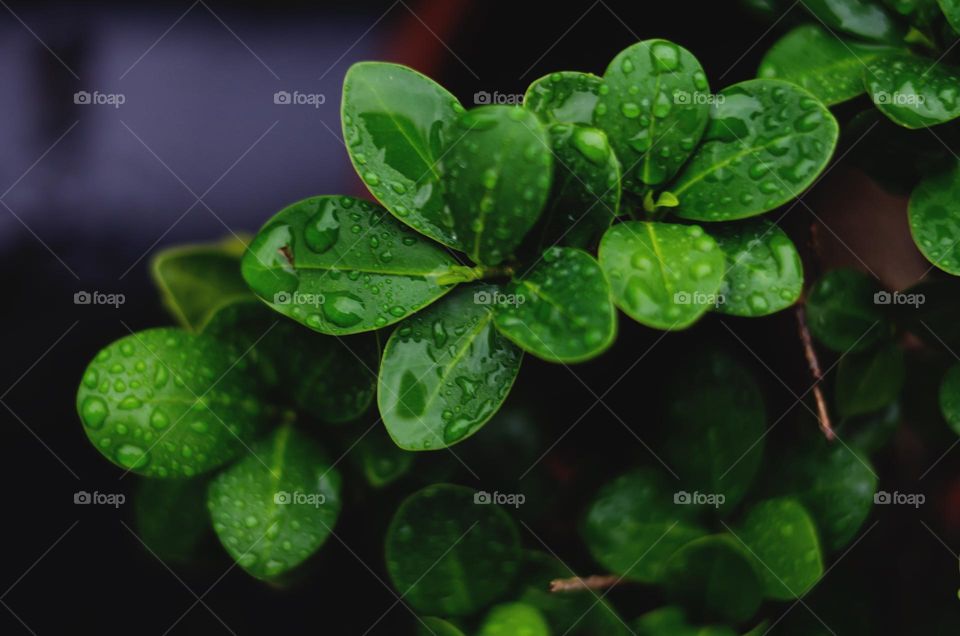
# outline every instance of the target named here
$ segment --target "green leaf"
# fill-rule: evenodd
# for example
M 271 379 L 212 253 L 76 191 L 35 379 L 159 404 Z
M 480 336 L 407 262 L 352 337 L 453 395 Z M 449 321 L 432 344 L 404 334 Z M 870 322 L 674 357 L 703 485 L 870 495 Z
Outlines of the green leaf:
M 891 59 L 887 58 L 868 63 L 864 76 L 866 87 L 878 109 L 895 123 L 910 129 L 931 127 L 960 117 L 960 93 L 957 88 L 960 83 L 960 71 L 943 63 L 927 58 L 906 54 L 902 54 Z
M 898 43 L 904 35 L 904 29 L 884 7 L 869 0 L 804 0 L 802 6 L 829 27 L 869 40 Z
M 387 342 L 381 364 L 378 386 L 378 404 L 384 424 L 396 444 L 407 450 L 423 450 L 443 448 L 462 441 L 474 433 L 496 413 L 509 393 L 520 367 L 522 352 L 495 329 L 492 304 L 501 292 L 494 286 L 478 285 L 460 289 L 442 302 L 412 317 L 397 328 Z
M 560 362 L 577 362 L 597 356 L 612 344 L 616 333 L 616 312 L 611 299 L 610 287 L 597 261 L 586 252 L 571 248 L 551 248 L 544 253 L 541 261 L 506 287 L 495 308 L 495 324 L 498 330 L 522 349 L 547 361 Z
M 605 568 L 632 580 L 648 583 L 660 582 L 667 561 L 676 550 L 691 541 L 706 534 L 696 520 L 698 512 L 697 507 L 675 503 L 678 488 L 658 471 L 648 468 L 641 468 L 620 476 L 604 486 L 590 504 L 583 527 L 583 536 L 593 558 Z
M 756 569 L 763 582 L 764 596 L 778 600 L 790 600 L 802 597 L 819 579 L 823 572 L 823 561 L 816 528 L 807 510 L 795 499 L 786 497 L 763 501 L 755 505 L 749 510 L 736 535 L 746 545 L 756 562 Z
M 211 482 L 208 492 L 208 506 L 215 530 L 226 551 L 243 569 L 256 578 L 272 579 L 288 572 L 303 562 L 320 548 L 331 533 L 340 512 L 340 475 L 323 451 L 312 440 L 286 424 L 253 445 L 249 454 L 220 474 Z
M 396 322 L 428 305 L 451 289 L 450 284 L 441 284 L 441 279 L 455 271 L 455 262 L 447 252 L 394 221 L 384 209 L 374 204 L 349 197 L 320 196 L 302 200 L 278 212 L 256 236 L 242 262 L 242 274 L 252 290 L 276 311 L 322 333 L 344 335 L 379 329 Z
M 902 416 L 902 408 L 900 402 L 898 401 L 879 411 L 849 418 L 840 423 L 835 429 L 847 445 L 860 450 L 864 453 L 872 454 L 878 452 L 888 444 L 898 429 Z
M 140 481 L 134 499 L 137 536 L 164 562 L 185 563 L 195 560 L 200 556 L 200 546 L 209 535 L 210 525 L 206 508 L 205 485 L 200 479 L 172 479 L 168 480 L 149 479 Z
M 891 342 L 869 351 L 848 354 L 839 362 L 836 379 L 836 401 L 839 414 L 845 418 L 879 410 L 893 403 L 897 400 L 905 379 L 904 355 L 901 349 L 895 343 Z
M 765 316 L 782 310 L 794 304 L 802 293 L 804 278 L 802 261 L 796 247 L 790 239 L 776 224 L 761 219 L 720 225 L 711 228 L 711 234 L 727 257 L 727 269 L 720 290 L 721 301 L 715 310 L 726 314 L 751 317 Z
M 938 0 L 939 7 L 946 18 L 951 27 L 956 33 L 960 34 L 960 0 Z
M 413 464 L 414 458 L 413 454 L 405 451 L 396 446 L 385 432 L 378 427 L 375 431 L 364 432 L 356 445 L 356 456 L 368 484 L 374 488 L 381 488 L 390 484 L 402 477 L 409 472 Z
M 544 124 L 561 123 L 582 124 L 591 125 L 593 120 L 593 113 L 598 99 L 600 87 L 603 83 L 603 79 L 593 74 L 570 71 L 552 73 L 536 80 L 528 88 L 524 97 L 523 106 L 538 116 Z
M 497 505 L 479 502 L 476 490 L 449 484 L 434 484 L 413 494 L 400 505 L 389 526 L 386 539 L 386 559 L 387 571 L 394 586 L 408 603 L 420 612 L 454 616 L 471 614 L 501 597 L 509 590 L 518 571 L 520 556 L 520 543 L 516 525 L 507 513 Z
M 708 495 L 722 495 L 725 499 L 718 504 L 728 511 L 745 496 L 760 466 L 764 448 L 765 412 L 762 394 L 750 370 L 728 355 L 716 350 L 707 350 L 675 363 L 666 388 L 664 419 L 669 435 L 663 447 L 665 461 L 679 477 L 678 487 Z
M 695 626 L 689 623 L 682 609 L 677 606 L 667 606 L 644 614 L 634 622 L 634 630 L 637 636 L 737 636 L 737 632 L 728 627 L 718 626 Z
M 417 625 L 417 636 L 464 636 L 463 632 L 453 624 L 440 618 L 434 617 L 425 617 L 421 619 L 422 623 Z
M 938 268 L 956 276 L 960 276 L 960 207 L 957 202 L 960 198 L 960 162 L 955 162 L 950 169 L 925 177 L 912 193 L 908 208 L 908 214 L 911 233 L 917 246 L 926 258 Z
M 691 325 L 716 303 L 724 272 L 725 257 L 715 241 L 699 227 L 660 223 L 631 221 L 614 225 L 604 234 L 599 250 L 599 261 L 610 282 L 614 300 L 619 307 L 632 318 L 649 327 L 672 330 L 682 329 Z
M 802 86 L 827 105 L 834 105 L 854 98 L 866 91 L 863 83 L 863 70 L 866 63 L 882 59 L 890 54 L 893 49 L 843 40 L 823 29 L 820 25 L 806 24 L 795 28 L 773 45 L 764 57 L 758 71 L 758 78 L 786 80 Z
M 606 71 L 594 115 L 594 124 L 606 132 L 623 166 L 623 188 L 637 194 L 665 183 L 676 174 L 700 140 L 708 120 L 710 89 L 701 65 L 689 50 L 665 40 L 654 39 L 637 43 L 620 52 L 611 62 Z
M 939 396 L 940 407 L 942 414 L 953 431 L 960 435 L 960 363 L 950 368 L 944 377 L 940 387 Z
M 244 361 L 236 362 L 229 348 L 207 336 L 191 334 L 175 328 L 157 328 L 135 333 L 118 340 L 99 352 L 86 369 L 77 396 L 77 407 L 87 436 L 100 452 L 117 465 L 143 476 L 167 478 L 190 477 L 220 466 L 237 456 L 256 431 L 260 412 L 254 384 L 246 373 Z
M 874 280 L 859 271 L 848 269 L 838 269 L 827 272 L 810 290 L 806 303 L 806 315 L 811 333 L 823 345 L 837 352 L 864 351 L 889 338 L 893 329 L 884 316 L 877 301 L 883 299 L 882 292 Z
M 155 255 L 151 263 L 151 274 L 155 284 L 159 288 L 164 305 L 182 327 L 189 330 L 198 330 L 216 308 L 223 304 L 237 299 L 250 297 L 250 293 L 240 273 L 240 259 L 246 246 L 238 240 L 230 239 L 213 244 L 180 246 L 163 250 Z
M 520 602 L 509 602 L 496 605 L 489 610 L 477 632 L 477 636 L 550 636 L 550 629 L 542 613 L 534 606 Z
M 459 117 L 455 139 L 445 152 L 443 180 L 454 223 L 462 248 L 476 263 L 495 266 L 510 257 L 540 216 L 550 191 L 553 161 L 547 130 L 534 114 L 519 107 L 496 105 L 474 109 Z
M 720 92 L 710 115 L 710 122 L 702 144 L 680 173 L 670 190 L 681 200 L 676 212 L 682 218 L 707 221 L 724 221 L 750 217 L 769 211 L 798 197 L 815 181 L 830 160 L 839 135 L 839 128 L 836 120 L 824 104 L 803 88 L 782 80 L 756 79 L 734 84 Z
M 760 605 L 762 592 L 761 582 L 749 556 L 738 542 L 731 537 L 723 535 L 712 535 L 695 540 L 680 548 L 666 564 L 664 579 L 668 597 L 676 599 L 709 619 L 728 620 L 734 622 L 742 622 L 752 617 Z
M 453 124 L 464 109 L 456 98 L 439 85 L 416 71 L 400 65 L 377 62 L 363 62 L 352 65 L 345 76 L 341 111 L 346 147 L 354 166 L 378 201 L 397 218 L 422 234 L 455 248 L 460 246 L 445 199 L 439 162 L 454 130 Z

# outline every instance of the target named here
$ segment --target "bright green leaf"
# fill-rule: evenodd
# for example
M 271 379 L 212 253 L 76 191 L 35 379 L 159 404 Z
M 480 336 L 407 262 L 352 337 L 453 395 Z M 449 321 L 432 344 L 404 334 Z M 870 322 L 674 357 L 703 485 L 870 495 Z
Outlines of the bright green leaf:
M 904 29 L 886 9 L 878 3 L 867 0 L 804 0 L 802 6 L 830 28 L 839 30 L 869 40 L 898 43 L 904 34 Z
M 588 125 L 592 123 L 594 109 L 598 99 L 600 87 L 603 83 L 603 79 L 593 74 L 570 71 L 552 73 L 533 82 L 528 88 L 524 97 L 523 106 L 533 112 L 546 124 L 559 123 L 584 124 Z
M 928 58 L 905 54 L 892 58 L 874 60 L 867 65 L 864 75 L 866 87 L 878 109 L 894 122 L 908 128 L 927 128 L 960 117 L 960 71 L 941 62 Z
M 911 195 L 908 212 L 911 233 L 917 246 L 926 258 L 937 267 L 953 275 L 960 276 L 960 160 L 948 170 L 928 176 L 918 185 Z
M 810 290 L 806 303 L 806 316 L 811 333 L 821 343 L 832 350 L 842 353 L 849 351 L 864 351 L 889 337 L 892 328 L 881 311 L 884 294 L 874 280 L 861 272 L 849 269 L 838 269 L 827 272 Z
M 484 618 L 476 636 L 550 636 L 550 629 L 542 613 L 534 606 L 520 602 L 509 602 L 496 605 L 490 609 Z
M 666 606 L 644 614 L 634 622 L 634 630 L 637 636 L 737 636 L 737 632 L 730 628 L 719 626 L 695 626 L 689 623 L 682 609 L 677 606 Z
M 838 364 L 835 393 L 838 413 L 844 418 L 864 414 L 884 408 L 897 400 L 905 378 L 904 356 L 902 350 L 894 343 L 890 342 L 870 351 L 849 353 Z

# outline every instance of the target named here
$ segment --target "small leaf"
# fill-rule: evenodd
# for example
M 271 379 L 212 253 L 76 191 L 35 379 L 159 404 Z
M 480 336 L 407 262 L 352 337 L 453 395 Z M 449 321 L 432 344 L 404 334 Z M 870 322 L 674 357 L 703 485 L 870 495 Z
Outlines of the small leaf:
M 604 83 L 601 77 L 588 73 L 568 71 L 552 73 L 533 82 L 527 89 L 523 103 L 524 107 L 537 115 L 544 124 L 563 123 L 592 125 L 594 109 L 599 95 L 600 86 Z
M 804 0 L 802 6 L 827 26 L 869 40 L 884 42 L 898 43 L 904 34 L 904 29 L 886 9 L 878 3 L 867 0 Z
M 960 0 L 938 0 L 939 7 L 946 18 L 951 27 L 956 33 L 960 34 Z
M 838 123 L 826 107 L 804 88 L 781 80 L 755 79 L 730 86 L 719 93 L 703 143 L 678 176 L 670 190 L 681 200 L 676 215 L 692 220 L 725 221 L 756 216 L 797 198 L 813 183 L 829 162 L 839 135 Z
M 802 597 L 819 579 L 823 573 L 823 562 L 816 528 L 807 510 L 793 498 L 778 498 L 767 500 L 755 505 L 749 510 L 736 535 L 748 548 L 751 555 L 757 563 L 755 567 L 763 582 L 764 596 L 778 600 L 789 600 Z
M 140 482 L 134 500 L 137 536 L 164 562 L 187 563 L 198 559 L 202 542 L 210 535 L 210 526 L 206 508 L 205 485 L 201 479 L 173 479 L 167 480 L 147 479 Z
M 949 426 L 960 436 L 960 363 L 950 368 L 944 377 L 940 387 L 939 396 L 940 409 Z
M 245 247 L 240 241 L 231 239 L 215 244 L 182 246 L 161 250 L 151 261 L 151 274 L 156 285 L 160 289 L 164 305 L 184 329 L 198 330 L 218 306 L 237 299 L 250 297 L 250 293 L 240 273 L 240 260 Z
M 634 622 L 634 630 L 637 636 L 737 636 L 737 632 L 730 628 L 719 626 L 695 626 L 689 623 L 682 609 L 677 606 L 667 606 L 644 614 Z
M 417 636 L 465 636 L 463 632 L 453 624 L 443 619 L 435 617 L 425 617 L 421 619 L 422 623 L 418 623 L 417 628 Z
M 842 353 L 849 351 L 864 351 L 890 337 L 892 328 L 881 311 L 882 292 L 873 279 L 858 271 L 847 269 L 836 269 L 826 273 L 811 289 L 806 302 L 806 313 L 811 334 L 821 343 L 832 350 Z
M 550 629 L 544 617 L 536 607 L 522 602 L 510 602 L 498 604 L 492 607 L 485 616 L 476 636 L 550 636 Z
M 599 261 L 610 282 L 614 300 L 619 307 L 632 318 L 649 327 L 671 330 L 682 329 L 691 325 L 716 303 L 723 276 L 725 257 L 715 241 L 699 227 L 660 223 L 631 221 L 614 225 L 605 234 L 599 247 Z
M 471 614 L 501 597 L 509 590 L 518 571 L 520 556 L 520 543 L 516 525 L 507 513 L 497 505 L 483 502 L 472 489 L 449 484 L 434 484 L 413 494 L 400 505 L 388 527 L 386 541 L 386 559 L 387 571 L 394 586 L 405 600 L 419 612 L 455 616 Z
M 308 437 L 286 424 L 252 446 L 248 455 L 216 477 L 208 489 L 208 506 L 215 530 L 227 552 L 248 574 L 261 579 L 273 579 L 298 566 L 321 547 L 332 531 L 340 512 L 340 476 L 323 451 Z
M 960 71 L 943 63 L 927 58 L 906 54 L 902 54 L 891 59 L 874 60 L 868 63 L 864 75 L 867 90 L 879 110 L 897 124 L 912 129 L 930 127 L 960 117 L 960 93 L 957 88 L 960 83 Z
M 894 343 L 890 342 L 870 351 L 848 354 L 840 360 L 837 371 L 835 392 L 838 412 L 844 418 L 868 413 L 879 410 L 893 403 L 897 400 L 905 379 L 904 355 L 901 349 Z
M 243 275 L 251 289 L 273 309 L 321 333 L 344 335 L 379 329 L 396 322 L 428 305 L 452 289 L 450 285 L 440 283 L 441 277 L 448 276 L 455 270 L 455 262 L 444 250 L 393 220 L 385 210 L 374 204 L 349 197 L 320 196 L 302 200 L 278 212 L 256 236 L 242 262 Z
M 723 302 L 718 303 L 716 310 L 726 314 L 751 317 L 765 316 L 782 310 L 794 304 L 802 293 L 804 279 L 801 258 L 790 238 L 775 224 L 765 220 L 750 220 L 746 222 L 723 224 L 711 229 L 711 234 L 727 257 L 727 270 L 719 292 Z
M 378 384 L 378 404 L 385 426 L 396 444 L 407 450 L 440 449 L 462 441 L 474 433 L 496 413 L 509 393 L 520 367 L 522 352 L 494 328 L 494 313 L 492 305 L 500 291 L 492 286 L 479 285 L 460 289 L 442 302 L 412 317 L 393 332 L 385 347 Z
M 344 80 L 342 107 L 343 130 L 347 149 L 354 166 L 378 201 L 398 219 L 428 237 L 455 248 L 459 245 L 445 201 L 441 175 L 438 164 L 457 118 L 464 110 L 456 98 L 435 82 L 410 68 L 395 64 L 376 62 L 361 62 L 350 67 Z
M 378 427 L 375 431 L 364 432 L 356 445 L 356 456 L 368 484 L 374 488 L 382 488 L 392 483 L 407 474 L 413 465 L 414 458 L 413 454 L 405 451 L 396 446 L 385 432 Z
M 469 111 L 460 117 L 454 139 L 443 157 L 444 183 L 457 234 L 463 249 L 475 262 L 493 266 L 510 257 L 540 216 L 550 190 L 553 162 L 548 133 L 534 114 L 519 107 L 501 106 L 486 106 Z
M 174 478 L 191 477 L 222 465 L 240 454 L 257 429 L 260 409 L 254 384 L 245 371 L 244 360 L 237 363 L 229 348 L 211 337 L 191 334 L 175 328 L 156 328 L 129 335 L 101 350 L 85 371 L 77 396 L 77 408 L 89 440 L 111 461 L 128 470 L 147 477 Z
M 707 532 L 696 522 L 698 511 L 694 506 L 680 505 L 674 499 L 677 489 L 660 472 L 647 468 L 641 468 L 625 474 L 606 484 L 590 504 L 583 528 L 584 539 L 593 557 L 601 566 L 627 578 L 646 583 L 659 582 L 666 562 L 677 549 Z
M 548 361 L 561 362 L 577 362 L 597 356 L 610 346 L 616 334 L 616 313 L 611 298 L 610 287 L 598 263 L 588 253 L 572 248 L 551 248 L 544 253 L 542 261 L 508 285 L 495 310 L 495 324 L 498 330 L 522 349 Z
M 623 166 L 623 188 L 640 196 L 650 187 L 664 184 L 675 175 L 697 145 L 707 124 L 709 108 L 709 85 L 700 63 L 689 51 L 669 41 L 656 39 L 640 42 L 625 49 L 612 60 L 604 75 L 604 82 L 594 114 L 594 124 L 606 132 Z
M 793 29 L 772 46 L 762 60 L 758 73 L 758 78 L 786 80 L 802 86 L 827 105 L 834 105 L 854 98 L 866 91 L 863 83 L 863 68 L 866 63 L 881 59 L 890 54 L 893 49 L 843 40 L 825 30 L 818 24 L 806 24 Z
M 908 211 L 911 233 L 917 246 L 926 258 L 938 268 L 956 276 L 960 276 L 960 209 L 956 204 L 960 195 L 960 162 L 955 162 L 950 169 L 927 176 L 916 188 L 911 195 Z

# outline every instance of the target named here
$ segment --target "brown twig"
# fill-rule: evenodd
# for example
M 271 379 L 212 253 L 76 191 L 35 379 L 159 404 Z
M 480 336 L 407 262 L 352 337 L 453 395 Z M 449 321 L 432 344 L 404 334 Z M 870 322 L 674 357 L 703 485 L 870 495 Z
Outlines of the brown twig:
M 550 582 L 550 591 L 555 593 L 588 590 L 588 589 L 597 590 L 609 588 L 616 585 L 620 582 L 621 577 L 610 575 L 592 575 L 585 577 L 574 577 L 563 579 L 555 579 Z
M 821 387 L 822 373 L 818 359 L 807 324 L 804 304 L 802 301 L 796 305 L 796 314 L 799 333 L 803 346 L 805 355 L 814 383 L 812 389 L 817 407 L 820 428 L 828 441 L 833 441 L 835 437 L 828 411 L 825 398 Z

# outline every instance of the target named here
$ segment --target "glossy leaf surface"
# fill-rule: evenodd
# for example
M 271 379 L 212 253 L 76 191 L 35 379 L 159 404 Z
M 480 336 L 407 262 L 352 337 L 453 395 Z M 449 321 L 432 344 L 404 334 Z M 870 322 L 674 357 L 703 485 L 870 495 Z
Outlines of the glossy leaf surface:
M 477 633 L 477 636 L 550 636 L 550 628 L 541 612 L 534 606 L 520 602 L 510 602 L 496 605 L 490 609 L 484 618 Z
M 898 24 L 893 15 L 878 3 L 867 0 L 805 0 L 802 6 L 828 26 L 868 40 L 897 43 L 904 34 L 904 29 Z
M 922 181 L 912 193 L 908 209 L 911 233 L 917 246 L 926 258 L 938 268 L 954 275 L 960 275 L 960 193 L 960 162 L 956 162 L 951 169 L 929 176 Z
M 806 302 L 806 316 L 811 333 L 821 343 L 832 350 L 842 353 L 849 351 L 863 351 L 888 338 L 891 333 L 891 326 L 886 320 L 877 301 L 884 298 L 883 293 L 873 279 L 858 271 L 847 269 L 836 269 L 825 274 L 811 289 Z
M 523 103 L 524 107 L 535 113 L 545 124 L 564 123 L 591 125 L 593 120 L 593 114 L 599 95 L 599 90 L 603 82 L 602 78 L 589 73 L 567 71 L 552 73 L 533 82 L 526 91 Z
M 912 129 L 930 127 L 960 117 L 960 70 L 929 58 L 910 55 L 901 55 L 892 59 L 877 60 L 868 64 L 864 76 L 867 89 L 878 109 L 897 124 Z

